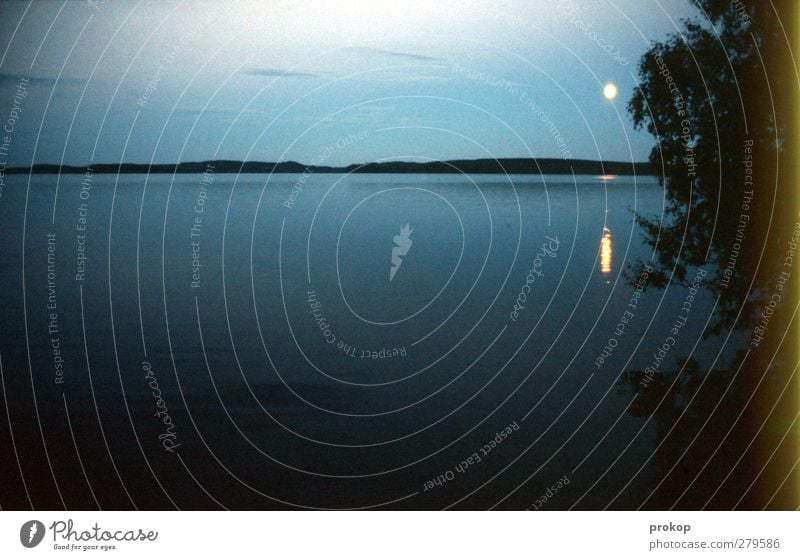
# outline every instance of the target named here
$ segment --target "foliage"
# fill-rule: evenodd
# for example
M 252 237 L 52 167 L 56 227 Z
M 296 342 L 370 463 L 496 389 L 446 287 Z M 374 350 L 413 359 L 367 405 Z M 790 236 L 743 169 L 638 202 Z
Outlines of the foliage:
M 637 128 L 645 128 L 658 140 L 650 153 L 650 163 L 661 172 L 665 195 L 663 216 L 637 216 L 657 266 L 653 284 L 662 288 L 672 282 L 685 283 L 698 266 L 709 271 L 707 287 L 720 299 L 716 320 L 705 334 L 719 333 L 725 327 L 754 325 L 766 291 L 778 272 L 781 252 L 791 231 L 787 197 L 791 195 L 790 185 L 778 173 L 789 119 L 786 81 L 796 77 L 785 69 L 788 50 L 782 24 L 771 3 L 747 3 L 718 0 L 695 0 L 699 16 L 682 22 L 681 29 L 665 41 L 653 44 L 639 63 L 640 84 L 627 106 Z M 752 184 L 745 181 L 748 168 L 752 173 Z M 753 199 L 747 202 L 752 189 Z

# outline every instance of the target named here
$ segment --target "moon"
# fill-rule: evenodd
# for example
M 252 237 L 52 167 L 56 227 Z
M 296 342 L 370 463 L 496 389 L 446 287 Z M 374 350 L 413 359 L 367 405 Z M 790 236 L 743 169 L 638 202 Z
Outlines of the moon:
M 617 96 L 618 92 L 617 86 L 613 83 L 609 82 L 604 86 L 603 93 L 604 97 L 609 100 L 613 100 Z

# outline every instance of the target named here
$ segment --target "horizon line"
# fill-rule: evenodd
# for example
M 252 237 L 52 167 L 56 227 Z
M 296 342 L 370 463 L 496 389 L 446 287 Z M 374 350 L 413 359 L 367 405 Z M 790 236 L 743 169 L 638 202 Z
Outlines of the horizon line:
M 392 160 L 335 165 L 305 164 L 294 160 L 274 161 L 218 159 L 160 163 L 136 163 L 132 162 L 92 163 L 81 165 L 50 163 L 36 163 L 29 166 L 18 166 L 6 168 L 3 172 L 8 174 L 31 173 L 127 173 L 142 172 L 155 168 L 176 173 L 195 173 L 199 172 L 216 173 L 286 173 L 309 172 L 330 173 L 334 172 L 351 173 L 433 173 L 543 174 L 595 174 L 654 175 L 654 165 L 648 161 L 627 161 L 597 160 L 578 158 L 527 157 L 506 157 L 500 158 L 451 159 L 422 161 Z M 206 166 L 204 171 L 197 166 Z M 218 165 L 224 170 L 217 170 Z

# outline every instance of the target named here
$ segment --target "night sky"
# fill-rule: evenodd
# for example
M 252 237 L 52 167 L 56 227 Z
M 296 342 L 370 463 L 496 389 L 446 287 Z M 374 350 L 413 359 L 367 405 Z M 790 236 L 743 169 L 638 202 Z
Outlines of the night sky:
M 8 166 L 26 166 L 32 163 L 165 162 L 223 159 L 308 162 L 324 154 L 328 165 L 388 159 L 437 159 L 534 156 L 639 161 L 646 159 L 654 139 L 645 131 L 633 131 L 625 106 L 636 84 L 639 58 L 653 42 L 662 40 L 696 10 L 686 1 L 630 0 L 467 2 L 425 0 L 405 3 L 403 8 L 381 4 L 270 2 L 241 1 L 223 5 L 213 2 L 4 2 L 0 7 L 0 35 L 9 38 L 0 59 L 0 107 L 15 108 L 16 122 L 6 132 Z M 611 101 L 602 96 L 605 84 L 616 83 L 620 94 Z M 351 141 L 358 134 L 368 134 L 368 141 Z M 328 150 L 338 143 L 348 149 Z

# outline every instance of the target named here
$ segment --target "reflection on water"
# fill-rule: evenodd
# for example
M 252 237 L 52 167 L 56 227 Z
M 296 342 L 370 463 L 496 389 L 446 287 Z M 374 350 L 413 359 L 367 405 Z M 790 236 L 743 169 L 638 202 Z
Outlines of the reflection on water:
M 600 269 L 604 276 L 611 273 L 612 267 L 612 245 L 610 229 L 604 226 L 603 229 L 603 234 L 600 245 Z
M 151 390 L 140 373 L 121 384 L 118 375 L 90 377 L 77 358 L 89 352 L 93 370 L 116 372 L 114 336 L 133 373 L 147 356 L 179 435 L 181 457 L 192 474 L 178 475 L 169 460 L 151 462 L 155 477 L 179 506 L 214 507 L 214 502 L 197 491 L 193 476 L 227 507 L 261 509 L 295 504 L 343 508 L 382 504 L 408 495 L 407 508 L 443 508 L 493 478 L 506 488 L 499 494 L 492 483 L 469 498 L 469 507 L 492 507 L 517 484 L 530 480 L 500 506 L 527 508 L 538 493 L 578 466 L 580 474 L 547 507 L 614 508 L 639 507 L 700 428 L 674 438 L 678 455 L 656 452 L 656 436 L 666 433 L 683 411 L 660 417 L 651 409 L 668 407 L 656 377 L 646 389 L 629 381 L 625 393 L 613 391 L 620 371 L 642 372 L 665 337 L 644 319 L 671 324 L 687 293 L 650 291 L 637 298 L 636 321 L 626 322 L 624 336 L 614 335 L 614 353 L 599 361 L 630 301 L 630 285 L 606 286 L 611 269 L 611 230 L 630 241 L 629 253 L 620 250 L 615 265 L 650 256 L 627 207 L 651 214 L 660 211 L 664 192 L 654 177 L 644 187 L 618 179 L 607 191 L 591 176 L 569 183 L 562 177 L 532 178 L 515 195 L 493 176 L 474 179 L 457 175 L 313 174 L 292 209 L 283 204 L 300 175 L 278 174 L 262 192 L 267 176 L 219 174 L 203 208 L 201 288 L 192 288 L 195 254 L 186 234 L 192 229 L 201 175 L 127 175 L 125 188 L 114 194 L 115 175 L 98 175 L 93 179 L 98 205 L 114 209 L 112 238 L 110 213 L 96 213 L 96 261 L 111 250 L 118 257 L 92 268 L 85 280 L 93 295 L 84 313 L 59 313 L 59 331 L 86 334 L 61 349 L 76 357 L 74 381 L 66 398 L 90 482 L 103 488 L 99 503 L 124 507 L 128 498 L 120 485 L 110 484 L 107 448 L 94 446 L 98 417 L 129 472 L 164 455 Z M 39 240 L 52 232 L 67 239 L 76 226 L 72 206 L 62 205 L 52 225 L 51 177 L 34 176 L 26 228 Z M 73 441 L 59 437 L 65 398 L 43 374 L 35 382 L 46 434 L 20 432 L 60 457 L 71 457 Z M 1 331 L 22 340 L 25 308 L 17 275 L 0 274 Z M 461 473 L 444 485 L 425 492 L 424 483 L 449 472 L 515 420 L 521 426 L 480 464 L 480 476 Z M 24 217 L 26 177 L 18 176 L 0 208 L 0 223 Z M 680 334 L 687 345 L 673 349 L 658 371 L 680 372 L 679 362 L 704 325 L 690 320 Z M 137 506 L 171 507 L 157 483 L 140 480 L 131 491 Z M 412 246 L 390 283 L 392 242 L 407 223 Z M 45 372 L 49 339 L 46 320 L 34 322 L 30 337 L 40 342 L 35 366 Z M 506 319 L 532 266 L 539 272 L 514 326 Z M 89 487 L 73 485 L 63 499 L 71 507 L 97 507 Z M 25 453 L 22 465 L 43 488 L 52 477 L 35 454 Z M 62 176 L 58 198 L 79 202 L 83 176 Z M 28 353 L 3 351 L 3 371 L 28 372 Z M 8 395 L 32 394 L 29 375 L 5 375 Z M 33 402 L 9 398 L 12 419 L 33 417 Z M 219 472 L 247 473 L 247 484 L 263 494 L 234 488 Z M 139 244 L 159 248 L 142 260 L 139 277 L 129 272 Z M 26 302 L 47 318 L 48 293 L 41 287 Z M 30 282 L 48 276 L 48 261 L 31 257 Z M 704 373 L 720 351 L 714 345 L 697 349 Z M 63 461 L 53 465 L 59 480 L 81 471 L 78 464 Z M 79 302 L 81 286 L 65 282 L 58 295 Z M 714 304 L 698 293 L 691 309 L 697 316 Z M 39 505 L 62 507 L 51 491 Z M 534 264 L 543 242 L 553 254 Z M 689 390 L 675 397 L 676 406 L 694 395 Z M 537 456 L 554 458 L 538 472 Z M 12 503 L 29 506 L 22 490 Z M 265 502 L 262 495 L 274 495 L 287 502 Z M 675 493 L 664 498 L 652 504 L 673 504 Z M 587 364 L 593 364 L 598 374 L 586 379 Z M 539 362 L 535 382 L 528 364 Z M 70 275 L 66 259 L 57 274 Z M 114 317 L 106 311 L 113 295 Z M 128 402 L 132 413 L 119 415 Z M 334 184 L 336 196 L 324 196 Z

